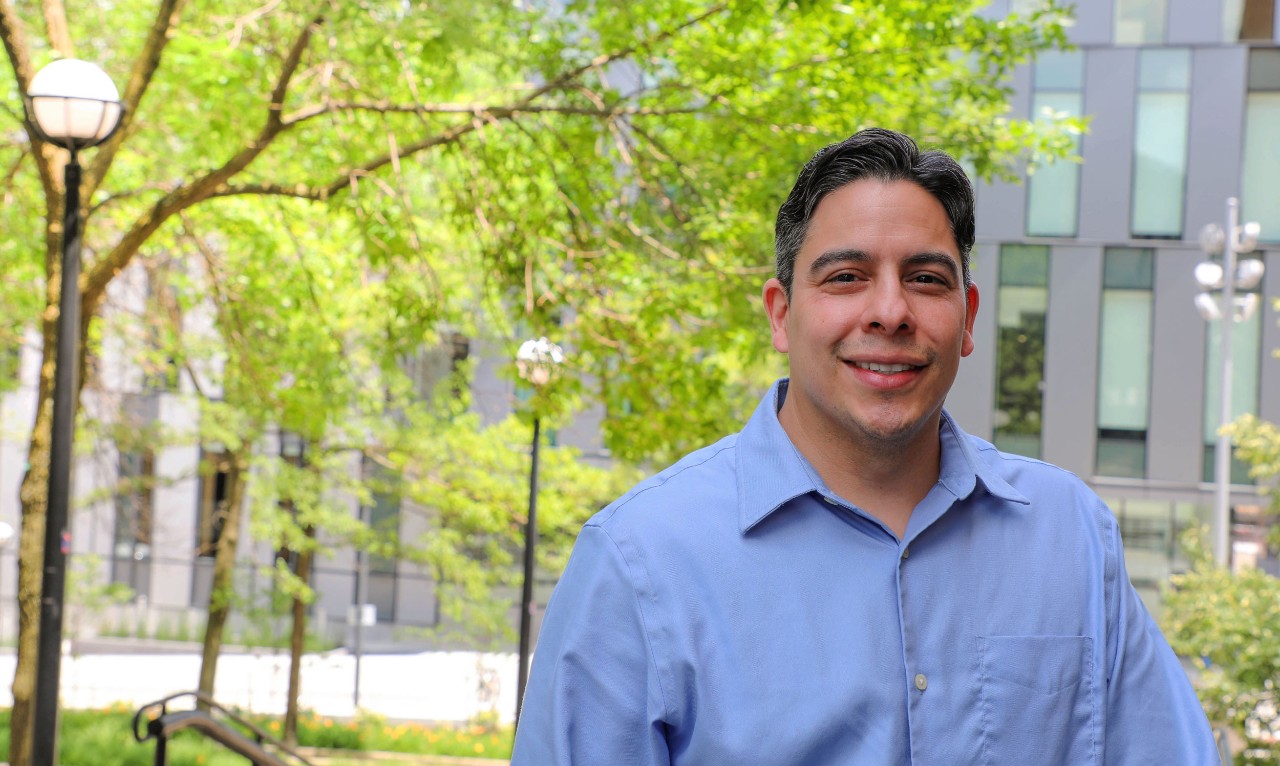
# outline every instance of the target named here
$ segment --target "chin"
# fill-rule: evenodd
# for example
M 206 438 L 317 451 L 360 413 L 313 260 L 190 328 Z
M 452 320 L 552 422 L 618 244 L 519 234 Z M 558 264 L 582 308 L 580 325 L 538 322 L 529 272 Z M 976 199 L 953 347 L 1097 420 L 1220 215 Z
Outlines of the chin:
M 916 439 L 931 421 L 929 415 L 917 418 L 891 418 L 853 419 L 851 431 L 867 439 L 881 443 L 887 447 L 905 445 Z

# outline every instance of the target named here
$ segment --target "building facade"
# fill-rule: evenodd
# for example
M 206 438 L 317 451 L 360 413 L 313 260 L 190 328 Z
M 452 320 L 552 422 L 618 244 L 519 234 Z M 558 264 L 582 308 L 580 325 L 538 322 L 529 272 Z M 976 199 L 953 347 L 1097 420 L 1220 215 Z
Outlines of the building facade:
M 1088 131 L 1076 144 L 1076 162 L 1048 164 L 1024 175 L 1024 183 L 979 184 L 974 273 L 982 298 L 975 331 L 977 350 L 963 365 L 949 404 L 964 427 L 1006 449 L 1057 463 L 1086 479 L 1111 506 L 1120 520 L 1132 579 L 1154 607 L 1160 582 L 1183 565 L 1176 543 L 1182 528 L 1212 519 L 1214 460 L 1221 372 L 1220 323 L 1204 321 L 1195 307 L 1195 265 L 1209 258 L 1198 243 L 1203 226 L 1225 225 L 1227 198 L 1238 197 L 1243 220 L 1261 224 L 1260 242 L 1251 256 L 1266 263 L 1258 310 L 1233 328 L 1233 411 L 1280 421 L 1280 327 L 1270 298 L 1280 295 L 1280 19 L 1274 0 L 1093 0 L 1076 4 L 1071 51 L 1049 55 L 1015 73 L 1013 114 L 1030 118 L 1052 112 L 1088 116 Z M 1232 472 L 1233 546 L 1236 562 L 1265 557 L 1256 523 L 1263 502 L 1242 465 L 1234 463 Z M 995 14 L 1031 7 L 1034 3 L 998 0 L 990 7 Z

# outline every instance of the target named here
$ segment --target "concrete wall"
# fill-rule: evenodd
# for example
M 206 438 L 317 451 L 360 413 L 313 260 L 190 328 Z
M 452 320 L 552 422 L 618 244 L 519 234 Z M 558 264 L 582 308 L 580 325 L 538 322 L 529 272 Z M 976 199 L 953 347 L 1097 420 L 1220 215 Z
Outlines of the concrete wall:
M 1168 247 L 1157 250 L 1155 265 L 1151 408 L 1147 445 L 1148 455 L 1148 475 L 1151 479 L 1174 482 L 1198 481 L 1202 471 L 1203 413 L 1207 324 L 1202 320 L 1192 304 L 1198 290 L 1193 277 L 1193 268 L 1203 257 L 1197 249 L 1189 247 Z

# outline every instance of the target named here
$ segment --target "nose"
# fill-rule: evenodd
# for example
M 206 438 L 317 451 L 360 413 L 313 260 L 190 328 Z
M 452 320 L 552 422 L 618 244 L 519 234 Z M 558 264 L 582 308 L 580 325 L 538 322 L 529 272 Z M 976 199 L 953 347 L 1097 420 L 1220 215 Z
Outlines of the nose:
M 864 325 L 868 331 L 891 334 L 909 329 L 911 324 L 909 304 L 902 284 L 896 280 L 881 280 L 875 283 L 869 295 L 864 316 Z

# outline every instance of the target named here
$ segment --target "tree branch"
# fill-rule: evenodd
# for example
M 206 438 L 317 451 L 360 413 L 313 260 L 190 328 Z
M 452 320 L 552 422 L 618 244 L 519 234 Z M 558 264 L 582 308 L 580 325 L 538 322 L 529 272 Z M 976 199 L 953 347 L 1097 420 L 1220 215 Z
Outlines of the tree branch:
M 268 129 L 273 128 L 278 131 L 282 126 L 282 118 L 283 106 L 292 78 L 296 72 L 314 31 L 323 23 L 323 12 L 318 12 L 306 23 L 290 48 L 272 93 L 268 107 Z
M 30 47 L 26 29 L 11 0 L 0 0 L 0 39 L 3 43 L 10 62 L 19 91 L 24 94 L 35 72 L 30 58 Z M 58 184 L 55 180 L 55 167 L 43 142 L 33 135 L 29 135 L 48 208 L 53 209 L 60 198 Z
M 440 103 L 402 104 L 385 101 L 369 102 L 333 101 L 302 108 L 284 118 L 285 125 L 291 127 L 321 116 L 343 112 L 365 111 L 383 114 L 435 115 L 440 114 L 487 114 L 501 119 L 523 114 L 553 113 L 608 118 L 628 116 L 664 116 L 696 113 L 704 108 L 695 106 L 674 108 L 640 107 L 609 107 L 604 105 L 588 107 L 554 104 L 533 104 L 522 101 L 508 106 L 494 106 L 477 103 Z
M 62 58 L 74 58 L 75 54 L 67 23 L 65 7 L 62 0 L 43 0 L 42 7 L 46 25 L 46 29 L 50 43 L 54 50 L 58 52 Z
M 145 241 L 171 216 L 207 199 L 248 194 L 271 194 L 323 201 L 339 193 L 357 177 L 371 174 L 393 162 L 439 146 L 455 143 L 487 122 L 515 119 L 519 114 L 547 108 L 533 103 L 547 94 L 564 88 L 585 73 L 660 42 L 725 10 L 728 4 L 718 3 L 700 14 L 627 48 L 597 56 L 585 64 L 569 69 L 529 93 L 513 105 L 472 112 L 472 119 L 456 124 L 445 131 L 399 148 L 395 155 L 386 154 L 345 172 L 325 185 L 252 184 L 231 186 L 228 182 L 257 158 L 280 133 L 299 123 L 283 121 L 281 112 L 289 85 L 314 31 L 324 18 L 321 12 L 308 21 L 290 48 L 271 96 L 267 121 L 259 135 L 221 167 L 164 196 L 146 213 L 142 215 L 103 259 L 93 265 L 84 281 L 83 298 L 87 312 L 95 309 L 111 280 L 122 270 Z M 165 3 L 180 4 L 184 0 L 161 0 Z
M 601 68 L 612 62 L 629 57 L 636 52 L 668 39 L 688 28 L 694 26 L 728 9 L 728 4 L 721 1 L 699 14 L 642 42 L 614 52 L 600 55 L 580 66 L 566 71 L 544 85 L 534 90 L 522 103 L 526 104 L 531 103 L 545 94 L 562 88 L 592 69 Z
M 188 185 L 181 186 L 166 194 L 147 212 L 140 216 L 106 256 L 87 270 L 82 297 L 87 315 L 95 310 L 105 293 L 107 285 L 125 268 L 144 242 L 172 216 L 213 196 L 232 178 L 260 156 L 285 127 L 279 116 L 279 100 L 286 94 L 289 82 L 321 16 L 317 15 L 308 21 L 293 44 L 274 88 L 266 122 L 258 135 L 222 166 L 205 174 Z M 166 4 L 179 5 L 186 0 L 161 0 Z
M 92 200 L 93 194 L 102 182 L 111 166 L 120 146 L 129 132 L 129 128 L 136 116 L 140 104 L 160 63 L 162 54 L 171 37 L 171 31 L 177 25 L 179 16 L 186 0 L 161 0 L 145 42 L 134 63 L 122 97 L 124 108 L 119 127 L 111 138 L 98 147 L 96 154 L 84 177 L 82 198 L 86 200 Z

